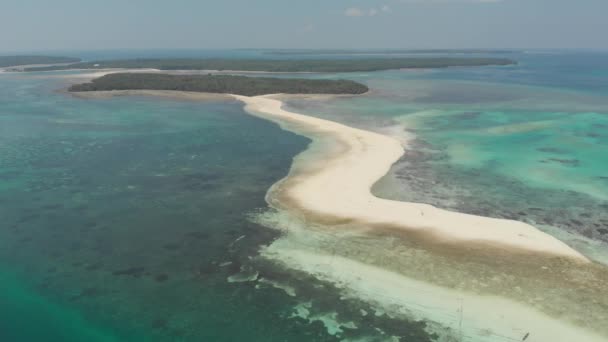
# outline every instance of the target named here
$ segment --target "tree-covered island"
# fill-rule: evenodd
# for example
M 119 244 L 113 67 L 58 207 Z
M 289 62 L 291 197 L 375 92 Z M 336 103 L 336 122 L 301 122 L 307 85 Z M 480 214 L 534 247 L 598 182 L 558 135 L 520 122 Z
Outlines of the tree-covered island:
M 114 60 L 76 63 L 63 66 L 35 67 L 25 69 L 24 71 L 46 71 L 76 69 L 106 69 L 113 68 L 136 69 L 183 70 L 243 71 L 272 72 L 366 72 L 397 69 L 408 69 L 431 68 L 485 66 L 494 65 L 511 65 L 517 63 L 512 60 L 503 58 L 472 58 L 436 57 L 432 58 L 384 58 L 342 59 L 284 59 L 280 60 L 266 59 L 146 59 Z
M 120 90 L 162 90 L 217 93 L 251 96 L 282 93 L 289 94 L 364 94 L 369 90 L 366 85 L 348 80 L 291 79 L 262 77 L 254 77 L 223 75 L 174 75 L 151 73 L 116 73 L 106 75 L 93 80 L 89 83 L 74 85 L 68 89 L 72 92 L 103 91 Z

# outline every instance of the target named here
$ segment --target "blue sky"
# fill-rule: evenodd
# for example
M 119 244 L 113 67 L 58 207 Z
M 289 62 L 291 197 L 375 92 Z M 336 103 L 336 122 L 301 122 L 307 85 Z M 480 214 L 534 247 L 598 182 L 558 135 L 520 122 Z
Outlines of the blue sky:
M 158 48 L 469 48 L 608 48 L 608 0 L 314 0 L 223 0 L 219 1 L 169 0 L 2 0 L 0 15 L 0 52 L 57 49 Z

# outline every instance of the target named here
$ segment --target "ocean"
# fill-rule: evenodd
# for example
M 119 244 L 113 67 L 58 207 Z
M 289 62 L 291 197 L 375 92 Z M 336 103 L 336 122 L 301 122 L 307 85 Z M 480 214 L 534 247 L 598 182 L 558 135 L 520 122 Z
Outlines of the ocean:
M 542 52 L 509 54 L 519 65 L 503 67 L 459 68 L 417 71 L 392 71 L 353 75 L 356 80 L 366 82 L 373 91 L 364 97 L 319 101 L 291 100 L 288 105 L 294 110 L 403 138 L 413 135 L 412 153 L 407 153 L 375 187 L 375 193 L 381 197 L 405 201 L 429 203 L 447 209 L 486 216 L 513 219 L 531 223 L 570 243 L 594 258 L 606 263 L 608 208 L 608 88 L 608 52 Z
M 144 97 L 120 97 L 108 99 L 79 99 L 60 92 L 66 84 L 62 72 L 45 74 L 0 74 L 0 292 L 0 341 L 329 341 L 354 340 L 385 341 L 394 335 L 413 342 L 438 340 L 423 321 L 407 321 L 386 315 L 364 302 L 343 297 L 339 288 L 298 271 L 281 268 L 258 255 L 260 249 L 278 239 L 280 232 L 260 225 L 254 217 L 268 210 L 264 197 L 270 186 L 288 174 L 293 157 L 308 147 L 309 139 L 281 130 L 277 125 L 246 114 L 238 102 L 194 102 Z M 432 204 L 447 209 L 532 223 L 600 262 L 607 262 L 608 232 L 608 53 L 587 51 L 525 51 L 507 55 L 520 63 L 516 66 L 315 75 L 305 77 L 348 78 L 368 84 L 372 90 L 367 96 L 319 101 L 291 100 L 287 106 L 296 111 L 400 137 L 415 136 L 411 149 L 373 189 L 381 197 Z M 258 57 L 259 53 L 252 51 L 204 53 L 200 56 Z M 87 59 L 106 57 L 103 52 L 88 52 Z M 132 56 L 124 51 L 106 56 Z M 165 56 L 164 52 L 149 53 L 152 57 Z

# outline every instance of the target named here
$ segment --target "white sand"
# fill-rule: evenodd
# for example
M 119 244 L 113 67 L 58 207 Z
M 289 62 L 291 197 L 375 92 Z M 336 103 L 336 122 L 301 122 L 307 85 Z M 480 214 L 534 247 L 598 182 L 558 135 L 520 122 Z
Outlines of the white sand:
M 79 98 L 96 99 L 100 99 L 124 96 L 149 96 L 179 100 L 198 101 L 219 101 L 234 100 L 230 95 L 222 94 L 194 92 L 163 90 L 112 90 L 110 91 L 98 91 L 76 92 L 70 92 L 71 95 Z
M 282 102 L 271 97 L 234 97 L 246 103 L 246 110 L 255 115 L 277 122 L 284 127 L 307 136 L 335 141 L 323 154 L 331 157 L 310 164 L 310 160 L 298 160 L 287 178 L 275 186 L 272 194 L 286 200 L 281 208 L 291 212 L 345 219 L 360 223 L 388 224 L 406 231 L 427 233 L 432 237 L 466 247 L 471 244 L 482 242 L 508 251 L 512 249 L 566 257 L 585 264 L 587 259 L 560 241 L 524 223 L 487 218 L 446 211 L 427 205 L 384 200 L 373 196 L 370 190 L 372 186 L 404 152 L 401 142 L 386 136 L 353 128 L 333 122 L 282 110 Z M 316 245 L 320 237 L 308 230 L 294 229 L 261 251 L 263 256 L 291 268 L 306 272 L 320 279 L 336 284 L 346 295 L 365 300 L 380 310 L 395 315 L 402 315 L 430 321 L 431 330 L 438 332 L 442 337 L 441 341 L 521 341 L 528 334 L 527 342 L 566 342 L 575 341 L 602 342 L 608 339 L 573 324 L 569 320 L 552 317 L 531 307 L 509 299 L 452 289 L 410 278 L 398 273 L 336 255 Z M 148 95 L 174 96 L 170 94 L 148 93 Z M 601 322 L 601 318 L 590 316 L 590 320 Z M 195 99 L 195 94 L 179 95 Z M 327 148 L 313 144 L 312 148 Z
M 161 70 L 155 69 L 125 69 L 114 68 L 110 69 L 71 69 L 67 71 L 86 71 L 86 72 L 74 74 L 62 75 L 54 75 L 50 77 L 53 77 L 63 78 L 77 80 L 83 82 L 88 81 L 111 74 L 120 73 L 162 73 Z
M 21 65 L 9 66 L 0 68 L 0 72 L 22 72 L 24 69 L 29 68 L 42 67 L 63 66 L 73 64 L 71 63 L 57 63 L 55 64 L 33 64 Z
M 431 326 L 431 330 L 438 332 L 442 336 L 452 336 L 445 341 L 521 341 L 528 334 L 527 342 L 607 342 L 607 338 L 558 319 L 550 317 L 534 309 L 508 299 L 492 296 L 485 296 L 439 287 L 426 282 L 410 279 L 399 274 L 338 256 L 321 254 L 305 250 L 289 244 L 288 240 L 279 241 L 263 251 L 265 257 L 272 259 L 288 267 L 306 272 L 322 280 L 331 282 L 344 289 L 347 296 L 365 300 L 392 315 L 404 315 L 408 317 L 440 322 L 441 326 Z
M 407 231 L 427 233 L 439 240 L 451 243 L 483 243 L 505 248 L 544 253 L 572 258 L 585 262 L 589 262 L 584 256 L 557 239 L 527 224 L 515 221 L 483 217 L 448 211 L 424 204 L 400 202 L 377 198 L 371 192 L 371 188 L 405 152 L 401 143 L 395 139 L 380 134 L 353 128 L 334 122 L 282 110 L 283 102 L 268 96 L 250 97 L 234 96 L 246 104 L 246 110 L 255 115 L 284 124 L 286 123 L 298 126 L 306 135 L 317 134 L 331 136 L 344 146 L 342 151 L 329 160 L 325 160 L 311 172 L 287 177 L 292 178 L 292 182 L 284 182 L 281 190 L 281 198 L 297 205 L 298 209 L 317 215 L 357 221 L 362 223 L 390 225 Z
M 241 75 L 255 75 L 257 76 L 267 74 L 305 74 L 309 72 L 277 72 L 255 71 L 223 70 L 163 70 L 151 68 L 102 68 L 98 69 L 74 69 L 60 70 L 63 71 L 82 71 L 80 73 L 53 75 L 53 74 L 45 76 L 75 80 L 83 82 L 88 81 L 111 74 L 120 73 L 155 73 L 169 75 L 206 75 L 210 74 L 227 75 L 232 75 L 236 74 Z M 0 71 L 4 71 L 1 68 Z
M 583 266 L 592 264 L 585 257 L 557 239 L 527 224 L 515 221 L 488 218 L 447 211 L 427 205 L 386 200 L 373 196 L 370 189 L 404 153 L 402 143 L 392 138 L 325 120 L 290 112 L 282 109 L 282 102 L 269 96 L 251 98 L 235 96 L 246 104 L 246 110 L 253 114 L 276 122 L 285 128 L 323 142 L 311 145 L 313 157 L 297 157 L 289 175 L 272 189 L 269 201 L 288 215 L 271 217 L 286 233 L 261 251 L 263 256 L 289 268 L 299 270 L 331 283 L 342 289 L 345 296 L 363 300 L 380 310 L 395 316 L 425 320 L 429 325 L 429 330 L 438 333 L 442 341 L 492 342 L 497 341 L 560 342 L 580 341 L 593 342 L 608 342 L 602 323 L 603 314 L 596 315 L 597 307 L 589 308 L 588 318 L 562 314 L 558 311 L 541 311 L 530 304 L 503 297 L 439 286 L 424 279 L 414 279 L 400 273 L 335 254 L 334 246 L 342 242 L 340 235 L 326 235 L 306 228 L 320 218 L 341 219 L 349 225 L 384 224 L 406 231 L 421 233 L 464 249 L 477 243 L 501 249 L 500 253 L 525 251 L 534 254 L 567 257 Z M 562 285 L 546 283 L 547 291 Z M 586 312 L 582 304 L 575 308 L 575 312 Z M 360 256 L 367 252 L 353 250 L 351 254 Z M 328 229 L 339 228 L 340 224 L 329 224 Z M 443 272 L 430 266 L 429 272 Z M 390 253 L 380 250 L 380 254 L 390 257 Z M 572 298 L 570 303 L 576 307 L 576 298 Z M 509 270 L 497 269 L 498 275 Z M 538 297 L 539 293 L 533 292 L 530 296 Z M 394 260 L 386 260 L 387 265 Z

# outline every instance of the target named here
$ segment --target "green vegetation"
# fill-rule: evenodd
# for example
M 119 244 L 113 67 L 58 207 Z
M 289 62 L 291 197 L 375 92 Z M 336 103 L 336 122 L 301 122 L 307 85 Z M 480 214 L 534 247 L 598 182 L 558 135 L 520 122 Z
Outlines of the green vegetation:
M 444 57 L 440 58 L 383 58 L 340 60 L 331 59 L 289 60 L 245 59 L 143 59 L 121 60 L 77 63 L 65 66 L 27 68 L 25 71 L 43 71 L 75 69 L 130 68 L 128 69 L 148 68 L 164 70 L 222 70 L 245 71 L 282 72 L 366 72 L 384 70 L 408 68 L 439 68 L 455 66 L 471 66 L 508 65 L 515 64 L 513 60 L 498 58 L 457 58 Z
M 76 63 L 82 61 L 78 58 L 63 57 L 43 56 L 0 56 L 0 67 L 24 66 L 25 65 L 48 64 L 71 63 Z
M 473 49 L 414 49 L 410 50 L 406 49 L 365 49 L 361 50 L 339 49 L 289 49 L 287 50 L 277 50 L 265 51 L 264 54 L 271 55 L 355 55 L 374 55 L 381 54 L 385 55 L 402 54 L 508 54 L 518 52 L 514 50 L 495 50 Z
M 367 86 L 353 81 L 345 80 L 284 79 L 280 78 L 251 77 L 224 75 L 175 75 L 144 73 L 118 73 L 108 75 L 95 79 L 91 82 L 70 87 L 69 91 L 75 92 L 121 90 L 166 90 L 233 94 L 251 96 L 280 93 L 299 94 L 363 94 L 369 90 Z

